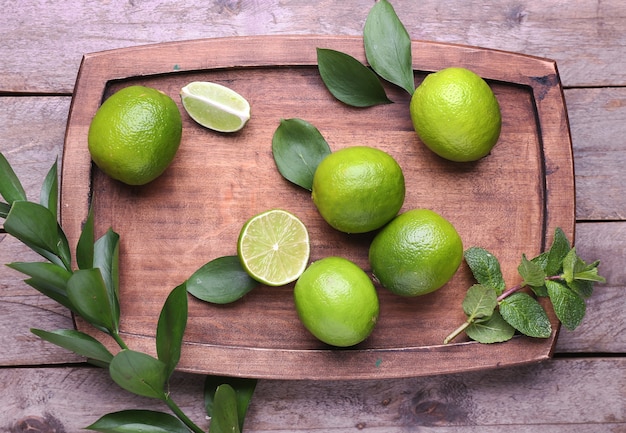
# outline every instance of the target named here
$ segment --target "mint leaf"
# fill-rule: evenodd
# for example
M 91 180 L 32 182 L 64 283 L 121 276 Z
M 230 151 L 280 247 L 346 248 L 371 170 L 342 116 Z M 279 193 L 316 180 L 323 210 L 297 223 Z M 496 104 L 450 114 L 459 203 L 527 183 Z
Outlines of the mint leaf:
M 500 312 L 505 321 L 517 330 L 523 334 L 531 337 L 542 338 L 548 338 L 551 334 L 552 328 L 548 317 L 542 306 L 533 298 L 527 294 L 522 292 L 517 292 L 507 297 L 501 301 L 499 306 Z
M 515 329 L 504 320 L 498 310 L 495 310 L 491 316 L 487 320 L 476 322 L 467 327 L 465 331 L 470 338 L 481 343 L 495 343 L 509 341 L 515 333 Z
M 335 98 L 348 105 L 356 107 L 368 107 L 381 104 L 387 104 L 392 102 L 388 98 L 379 79 L 373 71 L 352 56 L 332 49 L 317 48 L 317 57 L 319 73 L 326 87 Z
M 463 301 L 462 306 L 465 313 L 468 317 L 468 321 L 489 318 L 493 313 L 497 305 L 497 295 L 494 288 L 477 284 L 470 287 Z
M 398 17 L 392 5 L 386 0 L 380 0 L 373 6 L 368 15 L 364 28 L 364 43 L 367 60 L 377 74 L 386 80 L 402 88 L 412 95 L 415 90 L 415 86 L 412 65 L 411 41 L 408 32 Z
M 576 293 L 571 290 L 566 286 L 556 281 L 546 281 L 546 287 L 556 315 L 563 325 L 570 330 L 574 330 L 582 321 L 585 315 L 586 309 L 585 300 Z
M 278 170 L 285 179 L 311 192 L 314 174 L 320 162 L 331 153 L 330 148 L 319 130 L 309 123 L 301 119 L 282 119 L 272 138 L 272 154 Z
M 483 248 L 475 247 L 471 247 L 464 252 L 464 257 L 477 282 L 482 285 L 495 289 L 498 295 L 502 293 L 506 287 L 501 270 L 499 262 L 496 257 Z
M 554 238 L 550 248 L 547 253 L 546 263 L 544 269 L 547 275 L 551 276 L 556 275 L 562 270 L 563 265 L 563 261 L 565 257 L 571 249 L 570 243 L 562 229 L 556 228 Z
M 544 285 L 546 274 L 543 270 L 538 264 L 528 260 L 524 254 L 522 260 L 518 268 L 519 273 L 523 279 L 523 284 L 535 287 L 540 287 Z
M 594 281 L 584 280 L 574 280 L 570 282 L 566 282 L 567 286 L 573 291 L 584 299 L 589 298 L 593 293 L 594 286 L 593 285 Z

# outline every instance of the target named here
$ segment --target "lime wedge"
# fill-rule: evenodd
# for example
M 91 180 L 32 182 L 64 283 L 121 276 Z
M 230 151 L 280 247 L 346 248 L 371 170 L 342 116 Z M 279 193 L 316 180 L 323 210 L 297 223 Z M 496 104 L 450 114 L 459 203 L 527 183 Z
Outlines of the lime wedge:
M 251 217 L 243 226 L 238 239 L 238 255 L 244 268 L 253 279 L 270 286 L 278 286 L 287 284 L 296 280 L 304 271 L 308 262 L 310 251 L 308 231 L 303 223 L 294 215 L 286 211 L 278 209 L 272 209 Z
M 221 132 L 234 132 L 239 130 L 246 124 L 250 117 L 250 106 L 247 100 L 232 89 L 216 83 L 195 81 L 188 84 L 182 88 L 180 93 L 183 106 L 192 119 L 204 127 Z

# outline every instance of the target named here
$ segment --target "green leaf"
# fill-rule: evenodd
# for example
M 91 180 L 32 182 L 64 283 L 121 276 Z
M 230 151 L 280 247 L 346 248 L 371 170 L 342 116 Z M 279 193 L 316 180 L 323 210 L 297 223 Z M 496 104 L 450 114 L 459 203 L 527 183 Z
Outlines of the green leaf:
M 5 218 L 7 217 L 11 207 L 9 204 L 2 202 L 0 202 L 0 218 Z
M 463 301 L 462 306 L 465 313 L 468 317 L 468 321 L 488 318 L 492 315 L 497 306 L 497 296 L 496 291 L 494 288 L 478 284 L 470 287 Z
M 24 189 L 14 171 L 4 155 L 0 151 L 0 195 L 7 201 L 9 205 L 16 201 L 26 201 L 27 199 Z
M 73 329 L 63 329 L 49 332 L 41 329 L 31 329 L 32 333 L 49 342 L 95 361 L 93 363 L 99 366 L 108 366 L 113 357 L 110 351 L 100 342 L 89 335 Z
M 165 363 L 147 354 L 127 349 L 123 349 L 114 357 L 110 364 L 109 369 L 111 377 L 116 383 L 124 389 L 137 395 L 165 400 L 167 396 L 166 391 L 166 384 L 168 377 L 168 369 Z
M 76 259 L 79 269 L 89 269 L 94 267 L 94 243 L 95 239 L 94 230 L 94 226 L 93 209 L 90 208 L 87 219 L 83 227 L 77 244 L 76 253 Z
M 185 282 L 171 291 L 164 304 L 159 317 L 156 334 L 156 346 L 158 359 L 166 365 L 167 369 L 167 378 L 171 375 L 179 361 L 180 358 L 183 336 L 186 327 L 188 308 L 187 295 Z
M 487 320 L 476 322 L 467 327 L 465 331 L 470 338 L 481 343 L 486 343 L 488 344 L 508 341 L 515 335 L 515 329 L 504 320 L 498 310 L 495 310 L 491 316 Z
M 40 195 L 40 204 L 49 209 L 56 219 L 58 215 L 57 209 L 58 199 L 58 185 L 57 166 L 57 162 L 55 161 L 44 180 Z
M 352 56 L 332 49 L 317 48 L 318 69 L 323 82 L 333 96 L 340 101 L 348 105 L 356 107 L 368 107 L 381 104 L 391 103 L 386 94 L 381 82 L 375 73 Z
M 599 265 L 599 261 L 598 261 L 586 266 L 581 270 L 574 273 L 574 280 L 584 280 L 594 282 L 599 282 L 603 283 L 606 282 L 605 278 L 599 275 L 597 267 Z
M 501 270 L 499 262 L 496 257 L 484 249 L 477 247 L 471 247 L 464 252 L 464 257 L 474 276 L 478 283 L 485 286 L 495 288 L 497 295 L 501 294 L 505 290 L 506 286 Z
M 224 384 L 217 387 L 214 398 L 213 414 L 211 418 L 209 433 L 240 433 L 236 394 L 233 388 L 229 384 Z
M 46 296 L 66 307 L 73 310 L 73 307 L 67 296 L 67 283 L 72 275 L 72 273 L 63 267 L 56 264 L 45 262 L 13 262 L 6 266 L 32 277 L 24 281 L 29 285 L 39 291 Z
M 567 286 L 573 291 L 584 299 L 586 299 L 592 296 L 594 287 L 593 288 L 594 283 L 593 281 L 585 280 L 574 280 L 570 282 L 566 282 Z
M 180 420 L 173 416 L 166 413 L 147 410 L 123 410 L 125 411 L 116 412 L 105 415 L 86 428 L 87 429 L 104 433 L 189 433 L 189 429 Z
M 100 270 L 105 285 L 108 302 L 110 306 L 113 320 L 117 323 L 120 315 L 119 304 L 119 235 L 110 229 L 94 243 L 94 250 L 93 267 Z
M 80 316 L 81 316 L 93 325 L 110 334 L 115 334 L 119 329 L 119 315 L 115 313 L 119 311 L 119 305 L 111 305 L 110 300 L 106 286 L 99 269 L 95 268 L 91 269 L 79 270 L 74 272 L 67 285 L 67 293 L 70 301 Z
M 546 287 L 556 315 L 563 325 L 570 330 L 574 330 L 582 321 L 585 315 L 586 309 L 586 305 L 584 299 L 564 285 L 555 281 L 546 281 Z
M 562 229 L 556 228 L 554 238 L 551 246 L 547 253 L 547 258 L 544 270 L 548 276 L 558 275 L 561 271 L 563 267 L 563 260 L 571 249 L 570 243 Z
M 519 273 L 523 279 L 523 284 L 535 287 L 540 287 L 544 285 L 545 281 L 546 275 L 541 266 L 527 259 L 525 255 L 523 255 L 522 260 L 518 268 Z
M 313 176 L 320 162 L 331 153 L 330 147 L 319 131 L 311 124 L 301 119 L 282 119 L 272 138 L 272 151 L 274 160 L 281 175 L 290 182 L 308 190 L 312 190 Z
M 542 338 L 548 338 L 551 334 L 552 328 L 548 317 L 542 306 L 533 298 L 527 294 L 522 292 L 517 292 L 507 297 L 501 301 L 499 306 L 501 315 L 510 325 L 523 334 L 531 337 Z
M 231 386 L 235 391 L 236 395 L 239 424 L 239 428 L 243 431 L 243 427 L 247 411 L 257 383 L 256 379 L 217 376 L 206 376 L 204 387 L 205 407 L 207 415 L 211 417 L 215 413 L 215 396 L 217 389 L 220 385 L 227 384 Z
M 567 283 L 574 281 L 574 275 L 577 271 L 581 271 L 584 267 L 584 263 L 578 256 L 576 252 L 576 248 L 573 246 L 563 260 L 563 277 Z
M 367 60 L 376 73 L 388 81 L 399 86 L 412 95 L 415 90 L 415 86 L 412 65 L 411 41 L 408 32 L 398 17 L 392 5 L 386 0 L 379 0 L 371 9 L 366 20 L 364 31 L 364 43 Z
M 225 256 L 213 260 L 204 265 L 191 275 L 187 282 L 187 291 L 195 297 L 204 301 L 219 304 L 224 304 L 236 301 L 257 286 L 258 282 L 251 278 L 248 273 L 244 270 L 238 256 Z
M 48 260 L 69 269 L 69 262 L 65 256 L 68 251 L 61 251 L 63 248 L 64 240 L 60 233 L 58 224 L 53 214 L 45 207 L 36 203 L 25 201 L 14 201 L 4 224 L 5 231 Z

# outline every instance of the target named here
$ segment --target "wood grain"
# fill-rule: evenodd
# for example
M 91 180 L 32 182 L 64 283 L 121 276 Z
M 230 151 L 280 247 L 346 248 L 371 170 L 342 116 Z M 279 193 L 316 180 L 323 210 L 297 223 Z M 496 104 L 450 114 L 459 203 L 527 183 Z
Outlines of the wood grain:
M 559 433 L 572 432 L 625 432 L 626 425 L 626 361 L 618 358 L 598 358 L 594 359 L 558 359 L 531 366 L 502 368 L 490 371 L 419 378 L 378 381 L 260 381 L 253 397 L 245 426 L 245 433 L 278 432 L 350 432 L 403 433 L 409 431 L 448 433 L 469 432 L 514 432 L 521 433 L 543 431 Z M 58 428 L 55 432 L 76 433 L 106 413 L 131 408 L 167 411 L 163 404 L 157 401 L 130 395 L 113 384 L 105 371 L 93 368 L 68 367 L 64 368 L 31 368 L 26 375 L 19 369 L 0 369 L 0 380 L 4 387 L 0 399 L 5 415 L 0 416 L 0 430 L 15 433 L 27 433 L 19 424 L 27 419 Z M 194 375 L 177 373 L 171 383 L 172 397 L 193 420 L 203 427 L 207 426 L 202 407 L 202 382 Z
M 61 8 L 50 8 L 46 3 L 34 2 L 6 4 L 0 19 L 2 69 L 0 73 L 0 91 L 21 92 L 71 93 L 82 54 L 144 44 L 213 37 L 279 34 L 361 35 L 367 13 L 373 4 L 372 0 L 329 1 L 290 0 L 204 1 L 170 2 L 163 0 L 147 2 L 94 2 L 87 0 L 70 0 Z M 480 46 L 519 52 L 557 60 L 565 86 L 600 86 L 625 84 L 626 18 L 621 0 L 594 2 L 582 0 L 567 3 L 524 0 L 512 2 L 488 2 L 473 0 L 455 4 L 443 4 L 435 0 L 419 1 L 397 0 L 392 3 L 412 38 Z

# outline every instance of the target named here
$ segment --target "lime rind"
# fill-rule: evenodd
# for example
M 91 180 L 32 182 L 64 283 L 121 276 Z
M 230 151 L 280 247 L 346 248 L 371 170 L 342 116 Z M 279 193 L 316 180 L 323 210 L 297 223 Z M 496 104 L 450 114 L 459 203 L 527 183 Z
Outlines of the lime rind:
M 180 93 L 183 106 L 191 118 L 204 127 L 220 132 L 236 132 L 243 128 L 250 118 L 250 105 L 245 98 L 230 88 L 211 82 L 192 82 L 182 88 Z
M 309 234 L 304 224 L 294 215 L 284 210 L 274 209 L 255 215 L 243 225 L 238 241 L 238 253 L 243 267 L 250 276 L 261 283 L 271 286 L 279 286 L 288 284 L 299 278 L 306 268 L 309 259 L 310 251 Z

